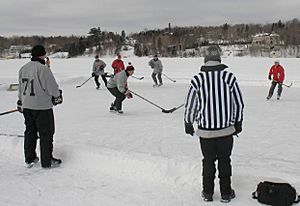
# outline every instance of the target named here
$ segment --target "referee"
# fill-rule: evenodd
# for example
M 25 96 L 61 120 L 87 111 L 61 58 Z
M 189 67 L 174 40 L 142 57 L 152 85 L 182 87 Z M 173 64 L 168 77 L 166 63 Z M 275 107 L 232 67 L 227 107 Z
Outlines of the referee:
M 233 146 L 233 135 L 236 135 L 242 131 L 243 111 L 244 105 L 242 95 L 238 85 L 236 77 L 229 71 L 227 65 L 221 64 L 220 49 L 216 46 L 211 46 L 206 49 L 205 53 L 204 64 L 201 68 L 200 73 L 195 75 L 192 79 L 186 96 L 184 117 L 185 127 L 185 132 L 193 136 L 195 132 L 194 130 L 193 123 L 196 122 L 198 127 L 196 134 L 200 140 L 200 145 L 203 156 L 202 186 L 203 186 L 202 196 L 204 201 L 213 201 L 214 187 L 214 182 L 216 170 L 215 162 L 218 161 L 218 172 L 221 196 L 221 202 L 229 202 L 235 197 L 235 193 L 231 186 L 231 178 L 232 172 L 230 158 Z

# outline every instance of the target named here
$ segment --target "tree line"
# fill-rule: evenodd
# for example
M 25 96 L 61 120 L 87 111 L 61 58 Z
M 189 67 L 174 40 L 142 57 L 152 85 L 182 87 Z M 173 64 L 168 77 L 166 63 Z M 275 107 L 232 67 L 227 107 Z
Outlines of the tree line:
M 16 36 L 7 38 L 0 36 L 0 52 L 8 48 L 12 45 L 29 45 L 42 44 L 51 52 L 56 52 L 63 51 L 68 52 L 70 57 L 81 55 L 85 53 L 105 55 L 113 55 L 118 53 L 123 47 L 130 46 L 134 46 L 134 53 L 138 56 L 147 56 L 155 53 L 159 53 L 163 56 L 178 56 L 180 52 L 189 49 L 193 49 L 212 44 L 224 45 L 243 44 L 250 44 L 254 35 L 260 33 L 275 33 L 280 35 L 280 39 L 284 42 L 284 46 L 300 46 L 300 23 L 298 19 L 294 19 L 284 22 L 280 21 L 266 24 L 239 24 L 231 25 L 227 23 L 219 26 L 202 26 L 180 27 L 167 27 L 163 29 L 147 30 L 131 34 L 127 37 L 124 29 L 120 33 L 106 31 L 102 31 L 100 27 L 95 27 L 91 28 L 87 35 L 81 36 L 52 36 L 48 37 L 40 36 L 32 36 L 28 37 L 20 36 Z
M 12 45 L 29 45 L 33 46 L 38 44 L 43 45 L 47 48 L 47 51 L 51 53 L 60 52 L 69 52 L 69 57 L 73 57 L 87 53 L 97 53 L 101 55 L 106 54 L 117 54 L 121 49 L 122 45 L 124 45 L 126 35 L 124 29 L 120 34 L 113 32 L 101 31 L 100 27 L 95 27 L 90 29 L 90 30 L 86 36 L 49 36 L 51 37 L 38 36 L 36 35 L 27 37 L 23 36 L 15 36 L 7 38 L 0 36 L 0 54 L 4 49 L 8 49 Z M 31 52 L 29 51 L 22 51 L 25 52 Z

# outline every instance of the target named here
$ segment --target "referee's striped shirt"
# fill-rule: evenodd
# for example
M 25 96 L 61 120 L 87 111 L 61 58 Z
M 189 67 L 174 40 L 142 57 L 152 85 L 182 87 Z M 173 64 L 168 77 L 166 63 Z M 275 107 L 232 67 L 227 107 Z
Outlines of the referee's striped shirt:
M 185 103 L 185 109 L 184 118 L 185 122 L 190 123 L 197 122 L 199 129 L 210 130 L 217 130 L 226 128 L 232 125 L 236 122 L 243 120 L 243 111 L 244 105 L 241 92 L 238 85 L 236 78 L 232 73 L 225 70 L 228 66 L 221 64 L 214 66 L 202 66 L 201 72 L 193 77 L 191 81 Z

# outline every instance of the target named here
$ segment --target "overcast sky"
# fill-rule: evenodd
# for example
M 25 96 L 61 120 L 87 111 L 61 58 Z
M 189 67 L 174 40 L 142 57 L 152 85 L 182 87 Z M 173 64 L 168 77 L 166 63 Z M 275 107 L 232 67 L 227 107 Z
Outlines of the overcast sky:
M 225 23 L 231 24 L 246 23 L 257 23 L 261 24 L 277 22 L 280 20 L 284 22 L 296 18 L 300 19 L 300 0 L 126 0 L 50 0 L 46 1 L 42 0 L 0 0 L 0 36 L 10 37 L 15 35 L 22 36 L 37 35 L 50 36 L 63 35 L 61 36 L 78 35 L 86 35 L 92 27 L 99 27 L 103 30 L 116 32 L 120 33 L 124 29 L 127 35 L 131 32 L 143 31 L 145 29 L 158 29 L 166 28 L 170 22 L 172 26 L 212 26 L 221 25 Z

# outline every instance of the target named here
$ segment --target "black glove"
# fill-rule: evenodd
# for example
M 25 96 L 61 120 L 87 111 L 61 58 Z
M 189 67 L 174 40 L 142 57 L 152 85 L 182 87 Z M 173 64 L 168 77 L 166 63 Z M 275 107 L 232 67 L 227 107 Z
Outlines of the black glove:
M 240 133 L 241 131 L 242 133 L 242 122 L 240 121 L 241 122 L 236 122 L 234 125 L 235 129 L 235 133 L 234 131 L 233 135 L 236 135 Z
M 185 132 L 186 134 L 190 134 L 192 137 L 194 134 L 194 130 L 193 125 L 194 124 L 185 122 Z
M 271 75 L 269 75 L 268 78 L 270 80 L 272 80 Z
M 92 77 L 96 76 L 95 75 L 94 71 L 92 74 Z
M 21 100 L 18 100 L 17 103 L 17 110 L 21 113 L 23 113 L 22 107 L 22 103 Z
M 57 104 L 62 104 L 63 101 L 62 90 L 59 90 L 60 94 L 58 97 L 52 97 L 52 102 L 54 106 L 59 105 Z

